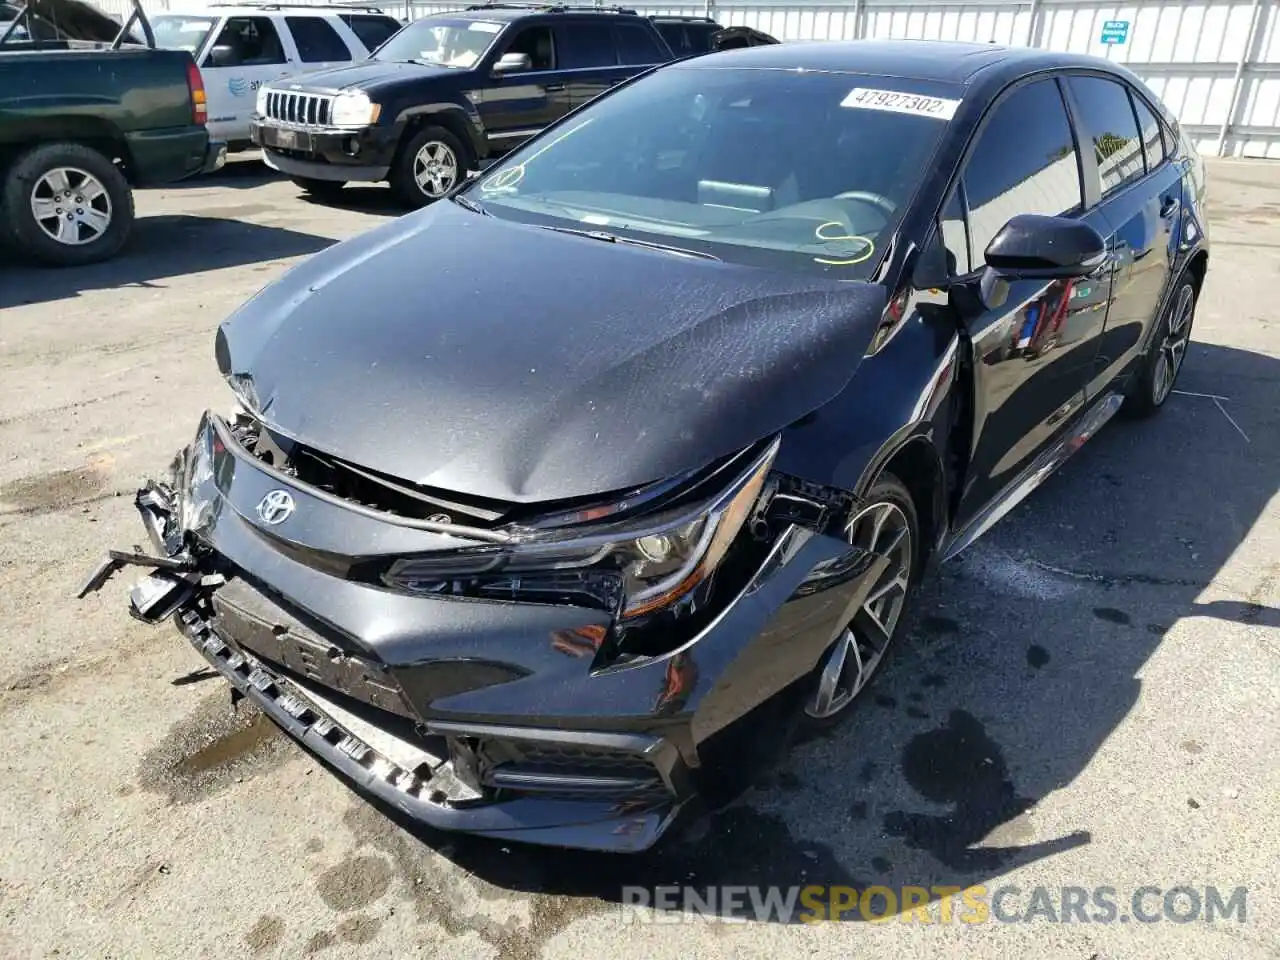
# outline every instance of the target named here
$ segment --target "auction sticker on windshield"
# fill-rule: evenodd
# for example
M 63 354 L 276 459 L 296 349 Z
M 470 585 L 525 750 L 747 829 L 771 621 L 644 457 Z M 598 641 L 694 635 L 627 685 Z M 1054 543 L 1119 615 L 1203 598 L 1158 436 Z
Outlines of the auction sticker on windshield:
M 472 31 L 496 34 L 501 30 L 502 25 L 498 23 L 480 21 L 476 21 L 469 24 L 468 29 Z
M 952 119 L 961 101 L 913 94 L 897 91 L 862 88 L 855 88 L 841 101 L 841 106 L 849 108 L 877 110 L 930 117 L 946 121 Z

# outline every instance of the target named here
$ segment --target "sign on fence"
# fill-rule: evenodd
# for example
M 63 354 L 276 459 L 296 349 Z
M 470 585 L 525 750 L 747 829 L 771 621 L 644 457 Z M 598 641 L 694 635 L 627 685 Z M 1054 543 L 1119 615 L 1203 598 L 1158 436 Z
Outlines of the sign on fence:
M 1122 44 L 1126 43 L 1130 25 L 1130 21 L 1122 20 L 1110 20 L 1104 22 L 1101 31 L 1101 43 L 1111 45 Z

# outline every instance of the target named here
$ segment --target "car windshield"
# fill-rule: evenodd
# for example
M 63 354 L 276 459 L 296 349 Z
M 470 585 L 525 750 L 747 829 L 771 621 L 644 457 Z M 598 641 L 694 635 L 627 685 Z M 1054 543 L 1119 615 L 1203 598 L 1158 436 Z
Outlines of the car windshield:
M 599 239 L 643 241 L 738 263 L 827 274 L 840 279 L 865 279 L 877 265 L 958 102 L 957 87 L 864 75 L 686 66 L 667 67 L 594 103 L 500 162 L 464 192 L 486 213 L 548 227 L 585 231 Z
M 193 54 L 198 52 L 214 25 L 216 19 L 209 17 L 174 15 L 156 15 L 150 19 L 157 47 L 184 50 Z
M 373 59 L 384 61 L 408 61 L 466 69 L 474 66 L 491 46 L 504 25 L 500 23 L 474 20 L 449 20 L 427 17 L 409 24 L 388 40 L 376 53 Z

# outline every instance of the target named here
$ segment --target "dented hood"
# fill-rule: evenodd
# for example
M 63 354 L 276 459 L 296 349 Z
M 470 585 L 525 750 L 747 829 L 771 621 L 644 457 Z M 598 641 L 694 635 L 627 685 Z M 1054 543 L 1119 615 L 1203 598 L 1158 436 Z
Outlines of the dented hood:
M 787 426 L 833 397 L 851 378 L 879 320 L 885 301 L 880 286 L 749 268 L 592 240 L 476 214 L 445 201 L 335 246 L 308 260 L 247 302 L 218 330 L 219 367 L 251 391 L 265 423 L 305 444 L 366 467 L 423 485 L 508 501 L 534 502 L 613 492 L 696 468 Z

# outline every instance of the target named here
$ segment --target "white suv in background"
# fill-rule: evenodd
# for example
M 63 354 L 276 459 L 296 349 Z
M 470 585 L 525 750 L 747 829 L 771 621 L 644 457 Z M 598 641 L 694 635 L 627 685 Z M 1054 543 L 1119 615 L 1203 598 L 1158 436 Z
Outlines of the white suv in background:
M 227 142 L 231 150 L 249 146 L 249 124 L 258 88 L 267 82 L 313 70 L 330 68 L 364 59 L 402 26 L 401 22 L 376 7 L 350 4 L 217 3 L 157 14 L 150 18 L 158 46 L 189 50 L 201 70 L 208 98 L 209 136 Z

